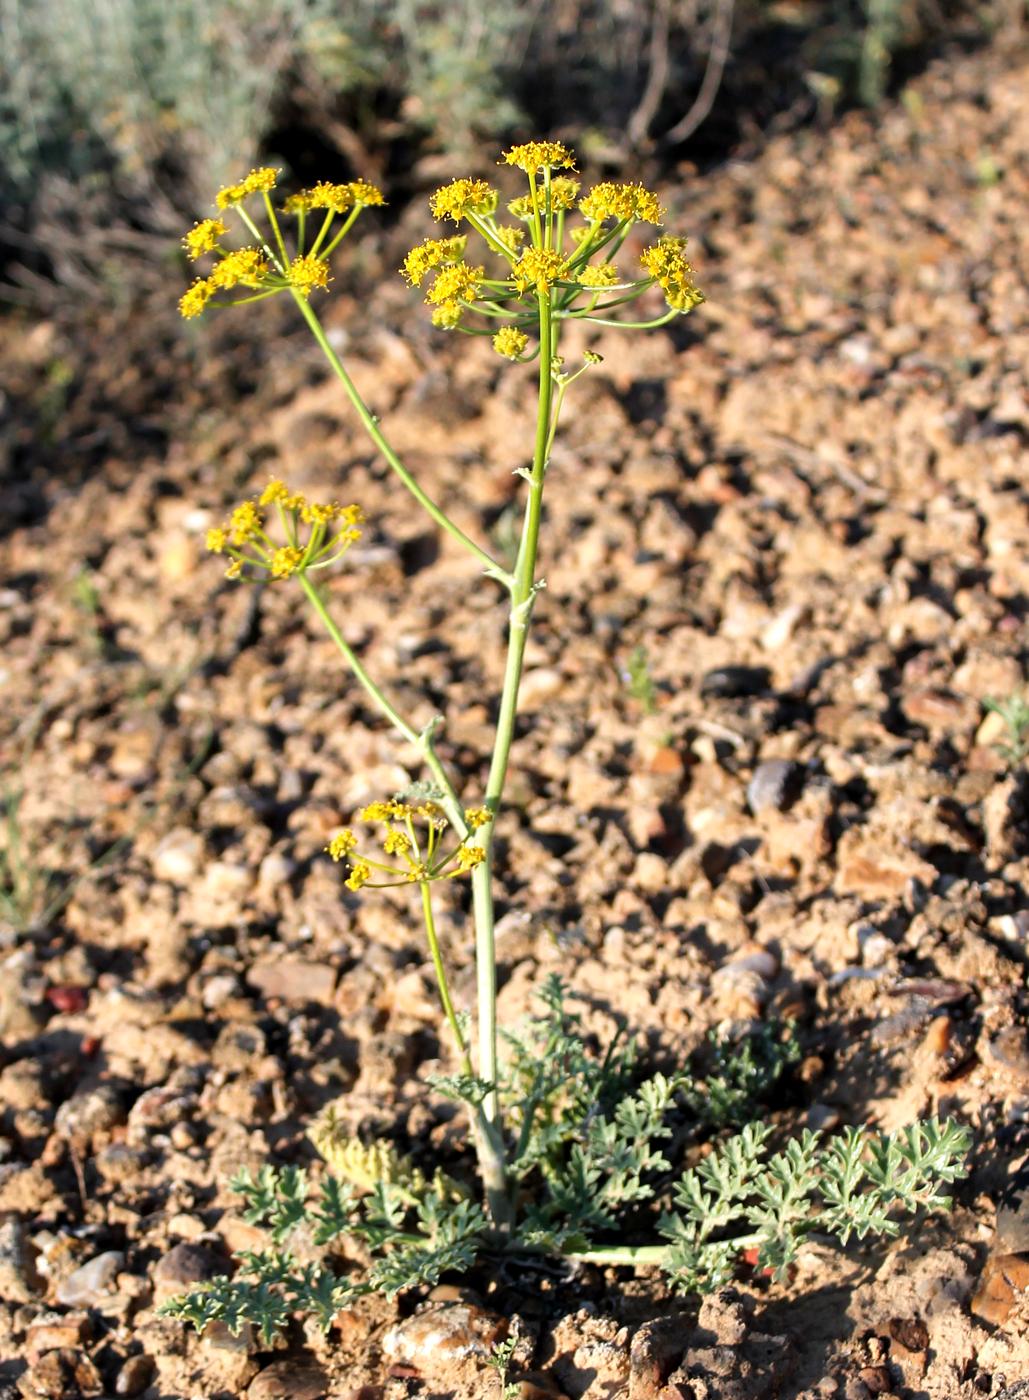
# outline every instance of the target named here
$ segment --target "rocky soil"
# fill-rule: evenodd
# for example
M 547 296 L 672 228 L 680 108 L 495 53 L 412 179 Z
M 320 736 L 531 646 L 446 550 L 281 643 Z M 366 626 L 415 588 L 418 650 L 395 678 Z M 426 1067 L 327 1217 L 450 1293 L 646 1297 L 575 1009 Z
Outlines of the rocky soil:
M 478 797 L 502 667 L 500 594 L 426 524 L 365 443 L 306 335 L 274 305 L 177 338 L 141 318 L 103 322 L 85 345 L 60 326 L 10 318 L 0 329 L 9 416 L 0 433 L 1 740 L 9 804 L 35 886 L 0 946 L 0 1396 L 395 1400 L 499 1395 L 483 1355 L 518 1317 L 517 1375 L 523 1400 L 676 1400 L 895 1396 L 913 1400 L 1012 1400 L 1029 1392 L 1029 994 L 1029 780 L 985 702 L 1023 687 L 1029 600 L 1027 174 L 1029 59 L 987 50 L 940 63 L 881 111 L 772 142 L 756 162 L 667 178 L 671 223 L 690 230 L 707 305 L 675 332 L 598 338 L 604 365 L 577 384 L 550 474 L 541 599 L 530 649 L 509 805 L 500 823 L 502 1016 L 520 1016 L 542 974 L 558 970 L 599 1019 L 616 1008 L 664 1062 L 696 1053 L 713 1027 L 794 1018 L 804 1051 L 799 1070 L 766 1109 L 788 1127 L 868 1122 L 890 1129 L 931 1113 L 958 1115 L 976 1131 L 973 1170 L 950 1215 L 880 1248 L 811 1249 L 783 1285 L 742 1270 L 736 1287 L 698 1305 L 627 1271 L 471 1278 L 396 1305 L 370 1303 L 340 1315 L 328 1340 L 297 1331 L 279 1352 L 219 1332 L 199 1340 L 155 1312 L 159 1302 L 261 1240 L 224 1183 L 240 1164 L 316 1161 L 303 1128 L 334 1099 L 353 1128 L 425 1154 L 447 1137 L 448 1112 L 422 1082 L 444 1056 L 415 909 L 407 893 L 350 897 L 322 847 L 356 807 L 417 777 L 414 758 L 368 708 L 294 588 L 234 586 L 203 550 L 203 531 L 270 476 L 365 505 L 371 527 L 329 589 L 347 637 L 415 723 L 445 710 L 444 756 Z M 429 221 L 420 208 L 364 256 L 384 277 L 370 301 L 338 294 L 325 316 L 396 446 L 465 529 L 508 547 L 530 431 L 531 371 L 506 366 L 478 342 L 436 336 L 389 269 Z M 461 1001 L 472 996 L 466 892 L 450 886 L 441 925 Z M 656 696 L 652 714 L 624 678 L 633 649 L 645 647 Z

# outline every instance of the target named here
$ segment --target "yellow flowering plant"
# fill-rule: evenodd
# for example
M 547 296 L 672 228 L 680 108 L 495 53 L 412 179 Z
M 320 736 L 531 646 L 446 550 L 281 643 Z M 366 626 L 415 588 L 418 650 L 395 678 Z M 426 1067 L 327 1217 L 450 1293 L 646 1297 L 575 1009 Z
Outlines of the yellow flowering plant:
M 702 301 L 681 236 L 658 232 L 632 263 L 626 244 L 636 225 L 658 226 L 664 216 L 657 196 L 639 184 L 606 181 L 581 190 L 572 152 L 559 142 L 534 141 L 508 149 L 500 163 L 521 173 L 521 189 L 510 198 L 481 178 L 458 178 L 433 193 L 429 207 L 436 222 L 457 226 L 410 249 L 400 271 L 409 285 L 421 290 L 435 326 L 458 335 L 487 336 L 499 357 L 536 367 L 535 429 L 530 459 L 519 472 L 526 484 L 523 522 L 514 563 L 507 568 L 453 522 L 410 473 L 360 394 L 317 317 L 314 294 L 330 284 L 330 259 L 364 209 L 384 203 L 382 193 L 364 181 L 318 184 L 277 203 L 278 172 L 262 167 L 216 194 L 217 215 L 200 221 L 183 239 L 188 258 L 211 263 L 180 300 L 183 317 L 287 293 L 309 327 L 373 444 L 408 492 L 507 595 L 507 657 L 485 792 L 469 807 L 435 747 L 441 716 L 418 731 L 402 716 L 344 639 L 316 583 L 316 573 L 337 566 L 359 535 L 364 516 L 359 506 L 311 502 L 276 480 L 208 533 L 208 547 L 227 558 L 230 578 L 264 577 L 298 584 L 356 680 L 390 725 L 420 753 L 429 777 L 412 790 L 372 803 L 357 815 L 364 834 L 348 826 L 331 838 L 327 854 L 345 867 L 349 891 L 417 885 L 428 947 L 461 1072 L 439 1084 L 468 1109 L 486 1209 L 462 1187 L 421 1188 L 399 1158 L 375 1191 L 345 1167 L 355 1152 L 322 1122 L 311 1137 L 337 1174 L 312 1215 L 305 1217 L 306 1183 L 289 1170 L 235 1181 L 252 1214 L 276 1231 L 304 1217 L 319 1222 L 315 1239 L 355 1233 L 385 1252 L 365 1285 L 331 1275 L 286 1274 L 276 1253 L 241 1307 L 247 1284 L 236 1280 L 189 1295 L 172 1308 L 195 1322 L 251 1316 L 260 1296 L 261 1325 L 269 1333 L 302 1304 L 328 1320 L 359 1290 L 377 1285 L 389 1292 L 436 1280 L 444 1269 L 467 1267 L 481 1250 L 512 1248 L 554 1252 L 600 1263 L 662 1263 L 681 1287 L 702 1287 L 725 1280 L 741 1248 L 759 1247 L 762 1261 L 783 1269 L 803 1234 L 795 1211 L 780 1219 L 760 1185 L 761 1131 L 733 1141 L 719 1181 L 742 1194 L 738 1211 L 722 1209 L 722 1230 L 711 1235 L 702 1182 L 683 1177 L 680 1214 L 658 1222 L 668 1244 L 636 1248 L 594 1244 L 595 1235 L 617 1227 L 617 1210 L 653 1197 L 652 1178 L 672 1167 L 655 1144 L 671 1135 L 665 1121 L 684 1082 L 657 1074 L 633 1091 L 629 1050 L 595 1062 L 587 1055 L 557 984 L 544 989 L 545 1014 L 525 1040 L 512 1035 L 508 1065 L 499 1063 L 494 904 L 494 831 L 505 793 L 528 633 L 543 582 L 537 568 L 544 488 L 566 393 L 601 357 L 590 350 L 571 372 L 559 353 L 561 332 L 569 322 L 636 330 L 658 327 L 693 310 Z M 475 1037 L 454 1004 L 433 913 L 432 885 L 466 877 L 471 880 L 476 964 Z M 938 1203 L 932 1180 L 953 1180 L 960 1141 L 939 1124 L 926 1143 L 900 1145 L 887 1164 L 893 1177 L 910 1176 L 888 1199 Z M 846 1234 L 882 1201 L 859 1195 L 857 1157 L 815 1159 L 814 1139 L 806 1145 L 806 1190 L 849 1171 L 847 1204 L 822 1193 L 823 1224 Z M 634 320 L 626 308 L 656 289 L 665 306 Z M 231 247 L 228 217 L 237 216 L 248 242 Z M 740 1234 L 731 1223 L 765 1222 Z M 524 1204 L 530 1179 L 540 1199 Z

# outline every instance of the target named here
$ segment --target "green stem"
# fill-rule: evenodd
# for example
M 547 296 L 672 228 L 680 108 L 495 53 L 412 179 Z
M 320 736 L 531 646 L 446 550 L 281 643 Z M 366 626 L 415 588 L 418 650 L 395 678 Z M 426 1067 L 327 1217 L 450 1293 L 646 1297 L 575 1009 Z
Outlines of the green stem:
M 400 480 L 436 523 L 474 555 L 487 573 L 496 578 L 510 588 L 512 581 L 509 575 L 491 556 L 462 531 L 426 493 L 410 473 L 382 434 L 376 418 L 370 411 L 330 343 L 320 322 L 308 300 L 294 290 L 294 298 L 315 339 L 342 385 L 369 436 Z
M 343 637 L 327 610 L 321 596 L 305 572 L 296 575 L 307 598 L 358 681 L 378 708 L 406 740 L 416 746 L 422 754 L 426 764 L 444 795 L 442 804 L 449 820 L 462 839 L 467 833 L 462 804 L 435 750 L 434 737 L 439 720 L 434 720 L 420 733 L 403 719 L 380 688 L 371 678 L 356 654 Z
M 468 1047 L 453 1005 L 436 929 L 432 907 L 430 882 L 423 880 L 420 884 L 423 916 L 430 952 L 432 959 L 442 1006 L 456 1044 L 464 1073 L 470 1077 L 474 1074 Z
M 540 331 L 539 396 L 534 453 L 525 518 L 512 585 L 509 640 L 494 750 L 487 783 L 485 802 L 495 816 L 503 798 L 517 713 L 517 703 L 530 617 L 537 589 L 535 576 L 544 482 L 552 427 L 554 331 L 550 293 L 539 298 Z M 476 941 L 477 999 L 479 1030 L 479 1076 L 496 1085 L 498 1072 L 497 1051 L 495 919 L 492 894 L 493 834 L 495 822 L 480 828 L 475 838 L 484 849 L 485 858 L 472 873 Z M 489 1094 L 483 1104 L 486 1121 L 500 1134 L 500 1110 L 496 1090 Z
M 562 1256 L 573 1261 L 604 1266 L 642 1267 L 663 1266 L 671 1252 L 672 1245 L 646 1245 L 633 1247 L 610 1246 L 569 1252 Z M 760 1246 L 765 1240 L 766 1236 L 760 1232 L 733 1238 L 730 1242 L 738 1253 Z

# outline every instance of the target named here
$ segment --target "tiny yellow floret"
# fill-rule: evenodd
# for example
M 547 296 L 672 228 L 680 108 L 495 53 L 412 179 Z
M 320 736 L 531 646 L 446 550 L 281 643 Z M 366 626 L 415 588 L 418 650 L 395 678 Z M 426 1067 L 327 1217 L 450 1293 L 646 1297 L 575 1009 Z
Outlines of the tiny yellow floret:
M 477 296 L 478 286 L 485 274 L 484 266 L 473 267 L 463 262 L 443 267 L 437 274 L 426 295 L 425 301 L 431 305 L 441 305 L 456 302 L 473 302 Z
M 487 181 L 479 179 L 460 178 L 437 190 L 430 198 L 430 210 L 437 220 L 450 219 L 457 223 L 469 214 L 486 215 L 492 214 L 496 206 L 497 192 Z
M 663 213 L 656 195 L 640 184 L 609 182 L 602 182 L 592 188 L 579 204 L 579 209 L 583 216 L 593 222 L 599 222 L 610 217 L 622 221 L 637 220 L 654 224 L 660 223 Z
M 251 193 L 260 192 L 269 192 L 276 187 L 279 171 L 271 167 L 262 167 L 253 170 L 240 182 L 223 187 L 216 193 L 216 205 L 220 211 L 238 204 Z
M 693 269 L 685 255 L 687 239 L 666 234 L 656 244 L 646 248 L 639 258 L 643 267 L 662 289 L 669 307 L 685 313 L 691 310 L 705 299 L 693 279 Z
M 237 546 L 241 546 L 262 533 L 263 518 L 252 500 L 241 504 L 232 511 L 229 527 L 232 543 Z
M 530 248 L 525 251 L 511 273 L 519 294 L 523 294 L 532 285 L 539 294 L 546 294 L 561 275 L 565 267 L 565 262 L 561 255 L 554 250 Z
M 462 845 L 457 852 L 458 865 L 454 874 L 464 874 L 475 868 L 485 859 L 486 853 L 480 845 Z
M 353 200 L 357 204 L 365 206 L 384 206 L 385 200 L 382 191 L 374 185 L 366 181 L 358 180 L 350 182 L 348 188 Z
M 219 554 L 224 552 L 228 544 L 228 532 L 223 528 L 218 527 L 207 530 L 205 540 L 207 551 Z
M 450 330 L 456 328 L 462 319 L 463 307 L 456 301 L 447 301 L 435 307 L 431 316 L 431 324 L 439 329 Z
M 213 269 L 209 279 L 213 287 L 224 290 L 240 285 L 257 288 L 271 268 L 262 251 L 255 247 L 247 246 L 227 254 Z
M 355 892 L 359 890 L 370 880 L 372 873 L 371 867 L 366 862 L 358 861 L 352 866 L 350 875 L 345 882 L 346 887 Z
M 288 282 L 301 296 L 308 298 L 314 288 L 323 289 L 327 288 L 329 280 L 328 264 L 323 260 L 311 255 L 296 256 L 290 263 L 288 271 Z
M 558 212 L 573 209 L 581 184 L 573 178 L 560 176 L 552 179 L 550 186 L 551 209 Z
M 288 488 L 284 482 L 278 479 L 274 479 L 269 481 L 259 498 L 258 504 L 262 507 L 287 501 L 290 494 Z
M 493 349 L 500 355 L 514 360 L 519 358 L 524 351 L 528 343 L 528 335 L 510 326 L 504 326 L 492 338 Z
M 469 828 L 474 831 L 490 823 L 493 819 L 493 814 L 489 808 L 482 806 L 466 809 L 464 813 L 465 820 Z
M 179 301 L 180 314 L 186 319 L 191 319 L 201 315 L 216 289 L 209 278 L 198 278 L 182 296 Z
M 304 558 L 303 551 L 293 546 L 283 546 L 273 550 L 270 569 L 273 578 L 282 579 L 288 578 L 299 571 Z
M 388 855 L 404 855 L 411 850 L 412 844 L 409 836 L 404 833 L 392 829 L 387 832 L 383 842 L 383 850 Z
M 450 238 L 436 240 L 430 239 L 410 250 L 406 256 L 401 269 L 402 274 L 412 286 L 419 286 L 430 271 L 439 266 L 458 262 L 462 259 L 467 242 L 467 236 L 459 235 Z
M 189 258 L 194 261 L 206 253 L 214 251 L 221 237 L 228 233 L 228 227 L 220 218 L 208 218 L 199 222 L 187 232 L 182 241 Z
M 306 192 L 310 201 L 308 208 L 330 210 L 341 214 L 346 212 L 355 204 L 354 196 L 349 186 L 322 181 Z
M 345 828 L 333 837 L 326 848 L 332 859 L 337 862 L 351 854 L 357 848 L 357 838 L 351 829 Z
M 534 176 L 542 167 L 575 169 L 574 156 L 561 142 L 536 141 L 517 145 L 503 153 L 502 161 L 519 168 L 529 175 Z
M 618 284 L 620 280 L 617 270 L 612 263 L 602 263 L 595 265 L 589 265 L 576 272 L 576 279 L 580 285 L 586 288 L 594 288 L 598 289 L 612 287 Z

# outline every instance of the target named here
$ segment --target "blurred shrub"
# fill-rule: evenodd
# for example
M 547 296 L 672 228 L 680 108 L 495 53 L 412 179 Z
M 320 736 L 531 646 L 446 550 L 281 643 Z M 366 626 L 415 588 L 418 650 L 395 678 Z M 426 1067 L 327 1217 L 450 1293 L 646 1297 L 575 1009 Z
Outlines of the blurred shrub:
M 1025 0 L 507 0 L 100 0 L 0 0 L 0 244 L 16 247 L 29 222 L 45 221 L 50 273 L 81 290 L 107 280 L 148 233 L 170 238 L 190 211 L 205 207 L 212 191 L 261 154 L 297 167 L 346 164 L 374 178 L 397 174 L 434 154 L 466 159 L 516 129 L 568 134 L 592 158 L 615 166 L 630 150 L 679 143 L 719 101 L 706 135 L 710 151 L 724 150 L 748 127 L 763 129 L 774 112 L 831 108 L 845 100 L 879 101 L 898 52 L 944 34 L 962 14 L 981 26 L 1024 12 Z

